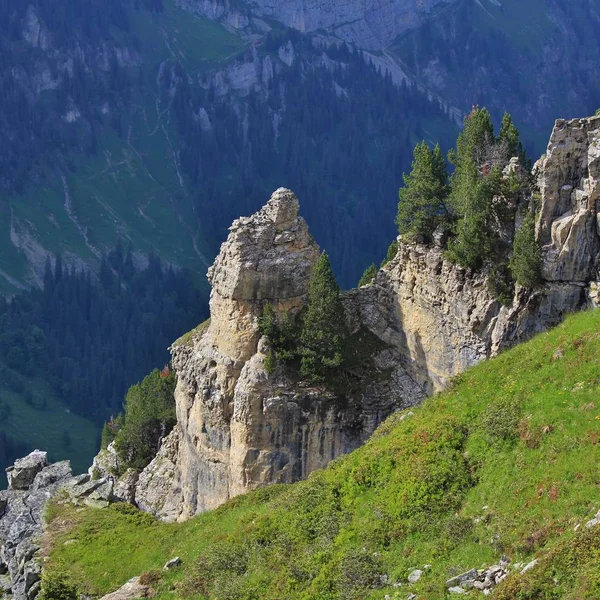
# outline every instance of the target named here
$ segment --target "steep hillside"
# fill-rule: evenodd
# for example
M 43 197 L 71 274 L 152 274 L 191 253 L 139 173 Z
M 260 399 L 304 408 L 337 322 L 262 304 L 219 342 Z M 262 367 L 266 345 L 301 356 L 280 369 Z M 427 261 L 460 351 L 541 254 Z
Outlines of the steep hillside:
M 522 126 L 522 132 L 529 147 L 541 152 L 545 142 L 544 129 L 549 128 L 558 113 L 569 119 L 581 114 L 593 114 L 600 104 L 600 88 L 598 82 L 600 51 L 600 39 L 597 33 L 600 22 L 600 13 L 594 0 L 582 0 L 566 3 L 556 0 L 538 0 L 523 2 L 516 0 L 459 0 L 440 10 L 420 28 L 401 35 L 389 49 L 389 53 L 397 58 L 407 71 L 415 76 L 422 85 L 442 96 L 450 103 L 467 112 L 472 104 L 484 104 L 498 117 L 508 109 Z
M 23 285 L 41 285 L 45 256 L 62 250 L 66 262 L 98 266 L 102 254 L 120 239 L 144 255 L 153 247 L 166 261 L 202 273 L 211 262 L 232 218 L 255 211 L 268 191 L 284 183 L 311 197 L 306 213 L 318 236 L 331 248 L 336 269 L 348 288 L 356 282 L 364 265 L 381 255 L 393 233 L 394 204 L 402 171 L 409 167 L 412 144 L 424 137 L 449 144 L 457 128 L 437 102 L 408 87 L 398 88 L 354 52 L 343 48 L 325 48 L 275 22 L 244 40 L 229 24 L 214 22 L 171 0 L 139 3 L 132 0 L 113 0 L 103 5 L 73 0 L 54 12 L 47 0 L 35 8 L 12 0 L 0 7 L 1 41 L 6 66 L 1 74 L 4 83 L 0 114 L 3 159 L 0 171 L 0 290 L 11 293 Z M 373 232 L 383 233 L 377 243 Z
M 537 154 L 555 115 L 591 114 L 598 106 L 598 15 L 590 0 L 565 4 L 550 0 L 527 3 L 459 0 L 335 2 L 205 2 L 198 0 L 111 0 L 107 3 L 70 1 L 54 12 L 48 0 L 33 6 L 12 0 L 0 6 L 3 91 L 0 104 L 2 151 L 0 215 L 0 292 L 11 295 L 22 286 L 41 285 L 45 256 L 62 250 L 68 263 L 98 266 L 100 255 L 122 238 L 142 255 L 153 246 L 166 261 L 201 272 L 210 264 L 232 218 L 257 210 L 268 192 L 284 184 L 305 198 L 305 215 L 317 239 L 329 251 L 344 288 L 354 285 L 365 267 L 379 258 L 394 235 L 393 216 L 401 174 L 409 168 L 411 147 L 423 138 L 449 146 L 456 131 L 455 122 L 476 103 L 488 105 L 497 121 L 507 109 L 521 126 L 525 144 Z M 366 50 L 367 63 L 356 52 L 338 46 L 340 40 Z
M 585 528 L 598 509 L 598 409 L 600 338 L 600 311 L 572 315 L 558 328 L 474 368 L 456 380 L 452 390 L 427 401 L 422 407 L 393 415 L 362 448 L 312 475 L 307 481 L 290 486 L 277 486 L 239 497 L 216 510 L 182 524 L 162 524 L 132 508 L 118 505 L 102 510 L 78 509 L 58 501 L 47 514 L 50 524 L 47 539 L 50 572 L 62 573 L 86 594 L 102 594 L 145 572 L 143 581 L 158 590 L 160 598 L 321 598 L 417 598 L 434 600 L 448 597 L 448 586 L 459 587 L 461 580 L 445 581 L 471 569 L 484 569 L 503 561 L 495 572 L 503 577 L 507 561 L 509 574 L 492 593 L 495 598 L 592 600 L 600 595 L 597 548 L 600 541 L 600 527 Z M 181 556 L 183 567 L 167 572 L 160 569 L 173 556 Z M 540 562 L 520 574 L 534 556 Z M 470 596 L 484 596 L 475 589 Z

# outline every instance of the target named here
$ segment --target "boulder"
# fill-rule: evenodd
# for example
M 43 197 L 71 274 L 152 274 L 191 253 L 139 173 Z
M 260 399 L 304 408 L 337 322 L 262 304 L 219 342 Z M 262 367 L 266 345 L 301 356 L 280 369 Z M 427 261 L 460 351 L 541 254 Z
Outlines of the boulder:
M 423 572 L 424 571 L 416 569 L 418 570 L 414 570 L 409 574 L 408 578 L 408 582 L 412 584 L 416 583 L 420 580 L 423 573 Z
M 120 502 L 125 502 L 134 505 L 135 501 L 136 485 L 139 479 L 139 473 L 137 470 L 129 468 L 115 483 L 113 493 L 113 500 Z
M 163 569 L 164 571 L 168 571 L 178 567 L 182 565 L 182 561 L 179 557 L 175 557 L 167 562 L 164 566 Z
M 134 577 L 116 591 L 102 597 L 100 600 L 133 600 L 151 597 L 152 591 L 150 587 L 141 583 L 140 582 L 140 577 Z
M 9 489 L 18 490 L 26 490 L 33 483 L 36 476 L 42 469 L 48 465 L 47 456 L 47 452 L 36 450 L 27 456 L 16 461 L 13 466 L 6 469 Z

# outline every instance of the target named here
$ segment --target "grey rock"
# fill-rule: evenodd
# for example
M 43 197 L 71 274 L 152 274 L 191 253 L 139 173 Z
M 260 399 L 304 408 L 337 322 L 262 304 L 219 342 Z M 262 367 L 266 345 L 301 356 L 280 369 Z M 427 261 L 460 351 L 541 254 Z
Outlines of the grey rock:
M 67 478 L 71 477 L 71 466 L 69 461 L 63 461 L 45 467 L 36 475 L 31 487 L 32 491 L 47 487 L 54 483 L 64 480 Z
M 6 469 L 9 489 L 20 490 L 26 490 L 33 482 L 37 474 L 48 464 L 47 459 L 47 453 L 37 450 L 27 456 L 17 460 L 13 466 Z
M 534 559 L 529 563 L 521 570 L 521 574 L 523 574 L 531 570 L 536 567 L 539 561 L 537 560 L 539 559 Z
M 93 463 L 88 472 L 92 480 L 115 478 L 117 473 L 119 473 L 121 469 L 121 462 L 114 446 L 114 441 L 106 449 L 102 449 L 96 456 L 93 461 Z
M 110 504 L 114 499 L 113 492 L 114 484 L 112 478 L 104 481 L 83 500 L 85 504 L 93 508 L 104 508 Z
M 135 500 L 136 486 L 139 479 L 139 472 L 134 469 L 129 469 L 114 483 L 113 497 L 114 501 L 123 502 L 134 504 Z
M 365 0 L 361 2 L 348 2 L 313 0 L 290 1 L 270 0 L 256 0 L 253 4 L 253 14 L 266 20 L 273 19 L 280 21 L 287 26 L 305 32 L 322 30 L 337 38 L 370 50 L 382 50 L 391 44 L 394 39 L 406 31 L 419 25 L 435 7 L 451 2 L 453 0 L 423 0 L 418 3 L 402 0 L 391 2 L 379 0 Z M 244 30 L 254 25 L 254 19 L 243 18 L 236 4 L 221 0 L 177 0 L 178 4 L 184 8 L 212 19 L 224 20 L 235 28 Z
M 116 591 L 102 597 L 100 600 L 135 600 L 141 598 L 145 598 L 149 596 L 151 590 L 149 586 L 140 583 L 140 577 L 134 577 Z
M 455 594 L 460 595 L 465 593 L 465 589 L 459 586 L 453 586 L 448 589 L 448 592 L 451 594 Z
M 0 520 L 0 556 L 4 566 L 0 580 L 0 587 L 11 591 L 14 600 L 33 600 L 39 592 L 42 567 L 38 560 L 39 540 L 44 530 L 44 522 L 43 515 L 47 502 L 61 490 L 74 484 L 69 461 L 48 465 L 45 453 L 37 452 L 23 459 L 17 460 L 12 468 L 8 470 L 12 488 L 0 493 L 0 502 L 4 508 Z M 26 481 L 30 481 L 28 488 L 22 489 Z
M 469 580 L 475 580 L 478 576 L 478 572 L 475 568 L 468 571 L 457 576 L 451 578 L 446 582 L 446 586 L 449 587 L 455 586 Z
M 412 584 L 416 583 L 420 580 L 423 573 L 423 571 L 418 569 L 411 572 L 408 577 L 408 582 Z
M 600 524 L 600 510 L 595 516 L 595 517 L 586 523 L 586 528 L 591 528 L 596 526 Z

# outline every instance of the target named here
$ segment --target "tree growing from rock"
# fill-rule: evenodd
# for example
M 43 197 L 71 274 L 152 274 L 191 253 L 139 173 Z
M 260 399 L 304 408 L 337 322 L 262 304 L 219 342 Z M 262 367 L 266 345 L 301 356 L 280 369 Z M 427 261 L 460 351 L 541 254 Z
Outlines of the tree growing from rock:
M 348 336 L 344 310 L 340 297 L 340 290 L 333 273 L 327 253 L 323 252 L 319 258 L 309 285 L 307 308 L 304 316 L 300 341 L 301 371 L 302 375 L 314 383 L 324 383 L 333 371 L 342 365 L 344 345 Z
M 157 368 L 141 382 L 131 387 L 128 392 L 125 401 L 125 413 L 123 419 L 123 424 L 115 439 L 115 448 L 125 466 L 140 470 L 147 466 L 154 457 L 159 448 L 160 440 L 171 431 L 176 422 L 174 393 L 176 381 L 175 374 L 171 373 L 166 377 L 161 376 L 161 372 Z
M 424 140 L 415 147 L 411 173 L 403 175 L 404 185 L 399 192 L 399 202 L 396 222 L 398 226 L 400 234 L 414 240 L 430 241 L 433 232 L 440 223 L 448 221 L 450 216 L 446 203 L 448 192 L 446 164 L 438 144 L 432 151 Z
M 373 282 L 378 272 L 378 270 L 375 264 L 372 264 L 365 270 L 357 287 L 361 287 L 369 284 Z
M 541 277 L 541 251 L 535 235 L 535 217 L 533 212 L 529 211 L 515 237 L 513 249 L 513 254 L 511 258 L 509 267 L 513 277 L 518 284 L 528 288 L 534 288 L 540 283 Z

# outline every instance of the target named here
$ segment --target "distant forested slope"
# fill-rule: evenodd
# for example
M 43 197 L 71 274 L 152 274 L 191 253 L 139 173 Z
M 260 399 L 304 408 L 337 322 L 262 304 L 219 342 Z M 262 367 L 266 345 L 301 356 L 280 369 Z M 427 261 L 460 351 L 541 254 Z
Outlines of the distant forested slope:
M 73 0 L 57 5 L 46 0 L 30 5 L 8 0 L 0 5 L 0 44 L 4 58 L 0 73 L 0 290 L 13 294 L 21 285 L 41 285 L 46 254 L 62 252 L 66 264 L 91 264 L 97 272 L 102 254 L 122 238 L 146 254 L 153 249 L 172 264 L 188 267 L 202 275 L 214 256 L 232 219 L 255 210 L 282 184 L 294 188 L 320 244 L 329 249 L 335 269 L 346 287 L 356 283 L 365 265 L 379 258 L 394 234 L 393 215 L 402 171 L 409 167 L 412 145 L 422 138 L 451 142 L 457 128 L 437 102 L 411 86 L 397 87 L 356 51 L 342 46 L 318 47 L 307 37 L 277 26 L 260 41 L 250 44 L 219 25 L 177 9 L 173 0 L 157 3 L 111 0 L 105 2 Z

